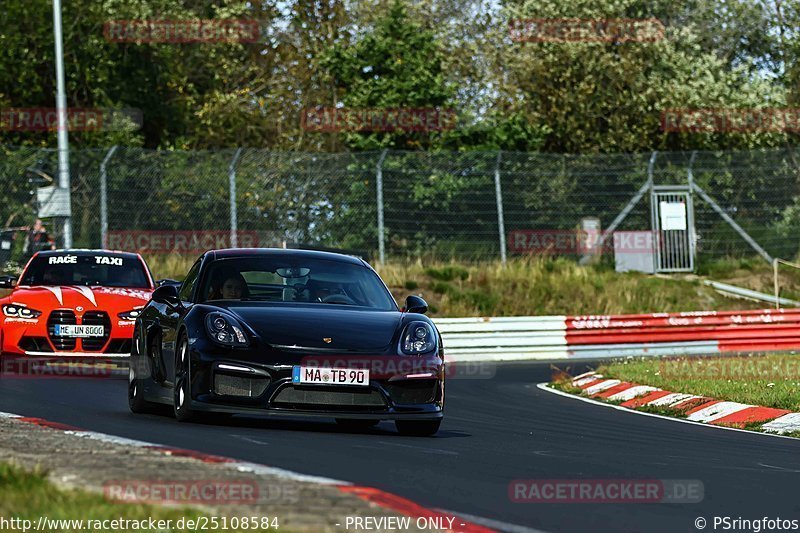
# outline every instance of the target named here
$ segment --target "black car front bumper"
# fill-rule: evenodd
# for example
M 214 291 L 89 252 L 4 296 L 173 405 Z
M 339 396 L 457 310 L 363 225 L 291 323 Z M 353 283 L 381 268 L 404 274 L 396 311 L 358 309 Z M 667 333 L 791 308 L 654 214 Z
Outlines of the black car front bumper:
M 210 350 L 206 351 L 195 345 L 190 351 L 192 392 L 191 408 L 196 411 L 240 414 L 253 414 L 294 417 L 298 416 L 313 417 L 385 420 L 435 420 L 443 417 L 444 399 L 444 364 L 438 354 L 419 357 L 413 360 L 414 364 L 396 368 L 396 372 L 379 372 L 367 387 L 357 386 L 296 384 L 292 382 L 292 367 L 302 363 L 303 358 L 293 355 L 281 357 L 280 363 L 254 362 L 256 358 L 246 352 Z M 389 359 L 396 356 L 369 356 L 374 360 Z M 408 372 L 408 368 L 425 368 L 425 372 Z

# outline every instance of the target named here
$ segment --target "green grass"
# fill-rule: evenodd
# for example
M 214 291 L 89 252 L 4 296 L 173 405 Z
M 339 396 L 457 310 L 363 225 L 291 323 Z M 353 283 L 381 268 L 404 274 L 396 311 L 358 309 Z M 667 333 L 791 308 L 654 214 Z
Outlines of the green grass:
M 16 517 L 30 520 L 35 524 L 41 515 L 51 519 L 78 520 L 101 520 L 121 518 L 135 520 L 140 520 L 152 517 L 156 520 L 172 520 L 173 526 L 180 518 L 195 519 L 205 515 L 196 509 L 110 502 L 102 495 L 79 490 L 63 490 L 56 487 L 47 480 L 44 471 L 39 469 L 30 472 L 8 463 L 0 463 L 0 517 Z M 64 527 L 54 530 L 66 532 L 85 531 L 74 527 Z M 185 528 L 171 531 L 193 531 Z
M 703 395 L 722 400 L 800 411 L 800 355 L 788 354 L 773 354 L 762 356 L 736 357 L 692 357 L 668 359 L 648 358 L 621 361 L 599 367 L 598 372 L 608 377 L 656 387 L 675 392 Z
M 401 304 L 409 293 L 419 294 L 439 311 L 433 316 L 492 316 L 618 314 L 716 309 L 714 310 L 761 308 L 768 304 L 727 298 L 704 286 L 697 277 L 680 276 L 666 277 L 634 273 L 618 274 L 606 265 L 578 266 L 574 260 L 565 259 L 524 258 L 511 260 L 505 267 L 498 262 L 465 264 L 389 263 L 375 267 Z M 406 288 L 415 285 L 413 290 Z

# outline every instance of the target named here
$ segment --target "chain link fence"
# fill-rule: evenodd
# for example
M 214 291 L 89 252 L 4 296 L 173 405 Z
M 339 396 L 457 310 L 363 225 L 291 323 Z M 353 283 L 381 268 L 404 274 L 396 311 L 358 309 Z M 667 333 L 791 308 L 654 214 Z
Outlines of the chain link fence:
M 584 218 L 595 217 L 606 230 L 627 206 L 628 213 L 615 230 L 652 230 L 648 193 L 632 207 L 629 203 L 647 184 L 676 185 L 697 184 L 772 257 L 794 258 L 798 255 L 800 222 L 800 154 L 794 149 L 729 152 L 686 152 L 600 155 L 566 155 L 507 152 L 422 152 L 388 151 L 349 153 L 295 153 L 248 149 L 208 151 L 158 151 L 127 147 L 109 149 L 77 149 L 70 152 L 74 246 L 193 252 L 220 246 L 280 246 L 292 243 L 357 251 L 378 260 L 421 258 L 486 260 L 513 257 L 519 250 L 510 239 L 515 231 L 576 231 Z M 37 215 L 36 188 L 57 182 L 57 150 L 0 146 L 0 221 L 7 227 L 30 224 Z M 697 250 L 700 258 L 751 256 L 757 252 L 706 201 L 694 197 Z

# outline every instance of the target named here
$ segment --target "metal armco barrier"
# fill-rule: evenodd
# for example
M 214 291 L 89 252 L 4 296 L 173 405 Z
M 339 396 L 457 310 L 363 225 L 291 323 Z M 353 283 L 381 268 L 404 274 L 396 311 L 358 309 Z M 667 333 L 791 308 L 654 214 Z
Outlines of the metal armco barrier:
M 768 309 L 764 310 L 661 313 L 635 315 L 583 316 L 442 318 L 434 320 L 443 337 L 447 359 L 456 361 L 597 358 L 625 356 L 699 355 L 726 352 L 756 352 L 800 349 L 800 309 Z

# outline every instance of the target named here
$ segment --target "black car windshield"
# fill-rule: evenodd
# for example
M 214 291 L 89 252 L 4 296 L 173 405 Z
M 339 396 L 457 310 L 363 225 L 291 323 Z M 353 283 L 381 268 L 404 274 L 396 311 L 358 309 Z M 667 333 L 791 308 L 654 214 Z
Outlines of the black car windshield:
M 19 284 L 27 286 L 43 285 L 47 286 L 70 285 L 141 288 L 150 288 L 150 283 L 142 262 L 136 257 L 102 253 L 94 254 L 75 254 L 65 253 L 53 255 L 40 255 L 33 258 L 20 279 Z
M 222 300 L 267 301 L 271 302 L 333 304 L 357 306 L 385 310 L 397 310 L 394 300 L 375 272 L 363 265 L 325 259 L 272 256 L 218 259 L 210 264 L 199 292 L 199 301 Z

